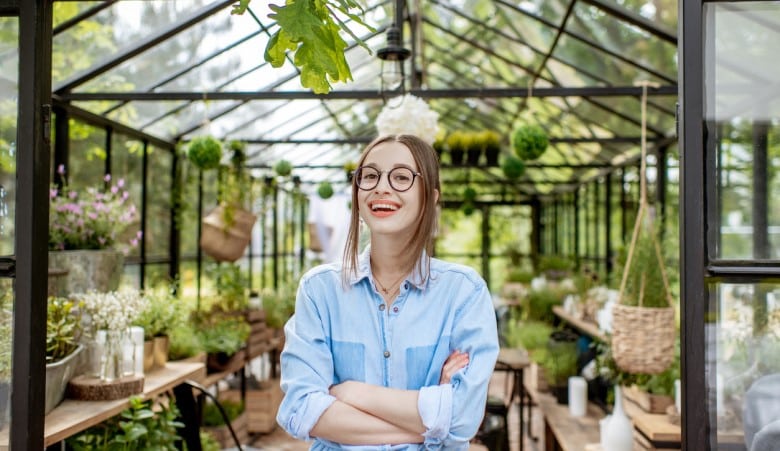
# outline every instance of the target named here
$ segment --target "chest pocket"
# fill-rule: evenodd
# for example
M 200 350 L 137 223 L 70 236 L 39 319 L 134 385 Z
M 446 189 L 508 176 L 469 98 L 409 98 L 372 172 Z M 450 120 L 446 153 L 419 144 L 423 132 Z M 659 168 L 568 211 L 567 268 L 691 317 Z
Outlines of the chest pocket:
M 332 352 L 334 363 L 334 371 L 335 379 L 333 383 L 336 384 L 349 380 L 365 382 L 365 346 L 361 343 L 332 341 Z

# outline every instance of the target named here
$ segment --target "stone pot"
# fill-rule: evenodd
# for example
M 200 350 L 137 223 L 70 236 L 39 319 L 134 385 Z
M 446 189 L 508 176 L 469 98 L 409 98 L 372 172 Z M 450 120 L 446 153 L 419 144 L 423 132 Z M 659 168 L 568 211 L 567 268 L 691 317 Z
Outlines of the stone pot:
M 49 268 L 64 269 L 68 271 L 65 277 L 65 294 L 82 293 L 92 290 L 103 292 L 115 291 L 118 287 L 123 269 L 124 259 L 122 252 L 112 249 L 102 250 L 83 250 L 49 251 Z

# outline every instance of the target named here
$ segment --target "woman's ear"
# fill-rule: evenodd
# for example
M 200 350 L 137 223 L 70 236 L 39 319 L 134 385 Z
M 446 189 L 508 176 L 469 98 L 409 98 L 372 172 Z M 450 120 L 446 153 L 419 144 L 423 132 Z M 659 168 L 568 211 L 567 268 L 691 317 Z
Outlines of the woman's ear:
M 434 204 L 438 204 L 439 198 L 439 191 L 438 189 L 434 189 Z

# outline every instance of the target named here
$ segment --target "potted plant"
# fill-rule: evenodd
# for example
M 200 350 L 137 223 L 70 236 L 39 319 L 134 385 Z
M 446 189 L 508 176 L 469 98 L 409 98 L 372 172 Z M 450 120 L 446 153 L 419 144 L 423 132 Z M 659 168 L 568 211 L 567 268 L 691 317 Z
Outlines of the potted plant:
M 655 374 L 665 371 L 675 359 L 675 339 L 677 335 L 674 309 L 662 253 L 655 228 L 639 224 L 631 243 L 633 246 L 626 251 L 625 258 L 621 255 L 619 259 L 623 267 L 623 272 L 618 302 L 613 308 L 612 335 L 612 352 L 617 365 L 626 372 Z
M 487 166 L 492 167 L 498 166 L 500 152 L 501 150 L 501 136 L 496 131 L 490 130 L 485 130 L 479 133 L 480 140 L 482 143 Z
M 547 279 L 552 280 L 562 280 L 568 276 L 574 267 L 574 261 L 564 256 L 558 255 L 545 255 L 540 257 L 538 265 L 538 270 L 544 273 Z
M 231 164 L 220 171 L 217 207 L 213 209 L 203 218 L 200 242 L 200 246 L 206 254 L 218 261 L 233 262 L 242 256 L 251 239 L 251 235 L 257 216 L 251 212 L 252 198 L 252 180 L 244 167 L 245 156 L 243 142 L 233 141 L 231 145 L 232 154 L 231 159 Z
M 79 362 L 78 357 L 84 349 L 83 345 L 79 343 L 81 337 L 82 325 L 81 305 L 66 298 L 50 297 L 48 301 L 47 312 L 46 362 L 46 374 L 45 407 L 44 414 L 48 414 L 52 410 L 63 400 L 67 384 L 75 375 Z
M 105 188 L 89 187 L 84 190 L 72 190 L 65 184 L 60 188 L 53 185 L 50 191 L 49 240 L 49 268 L 66 269 L 65 291 L 69 293 L 84 292 L 93 289 L 104 292 L 114 290 L 118 287 L 124 260 L 123 250 L 130 246 L 137 246 L 141 238 L 140 229 L 127 243 L 121 243 L 124 232 L 137 223 L 139 215 L 126 190 L 125 182 L 121 179 L 113 183 L 110 175 L 105 175 L 104 182 L 109 185 Z M 64 180 L 65 174 L 64 166 L 59 166 L 58 173 Z
M 145 345 L 144 354 L 144 372 L 164 367 L 168 359 L 171 332 L 181 321 L 183 308 L 179 299 L 174 293 L 173 287 L 165 287 L 153 290 L 146 290 L 144 294 L 147 300 L 144 308 L 132 323 L 143 328 Z
M 293 167 L 289 161 L 283 159 L 276 162 L 273 168 L 278 176 L 285 177 L 291 174 Z
M 541 365 L 544 369 L 544 373 L 550 388 L 558 403 L 563 404 L 568 403 L 568 378 L 577 374 L 577 358 L 576 337 L 577 336 L 562 330 L 551 333 L 547 346 L 547 352 Z
M 196 333 L 203 349 L 207 354 L 207 366 L 208 372 L 220 372 L 230 367 L 235 359 L 241 357 L 238 353 L 245 345 L 250 332 L 249 326 L 243 317 L 215 311 L 211 311 L 203 314 L 197 315 L 195 321 Z
M 540 321 L 522 320 L 518 318 L 511 318 L 502 334 L 507 347 L 521 347 L 526 350 L 531 361 L 530 378 L 535 390 L 539 392 L 544 392 L 548 390 L 548 386 L 544 371 L 541 365 L 547 358 L 547 344 L 553 330 L 552 326 L 547 323 Z
M 529 161 L 534 160 L 541 156 L 546 150 L 549 144 L 549 140 L 545 131 L 540 127 L 536 125 L 524 125 L 516 128 L 513 133 L 512 138 L 512 146 L 517 156 L 524 161 Z
M 277 289 L 265 288 L 261 291 L 261 300 L 265 316 L 266 324 L 273 329 L 281 330 L 294 312 L 295 304 L 295 292 L 289 288 L 281 287 Z
M 466 160 L 469 166 L 474 167 L 480 166 L 479 165 L 481 157 L 484 152 L 485 145 L 483 144 L 481 133 L 477 132 L 470 132 L 465 134 Z
M 445 142 L 450 154 L 450 161 L 452 166 L 462 166 L 464 163 L 464 159 L 467 147 L 468 140 L 465 132 L 456 130 L 449 134 L 446 139 Z
M 189 144 L 187 154 L 188 159 L 197 167 L 202 170 L 210 170 L 219 167 L 222 157 L 222 144 L 215 138 L 211 136 L 200 136 L 192 139 Z

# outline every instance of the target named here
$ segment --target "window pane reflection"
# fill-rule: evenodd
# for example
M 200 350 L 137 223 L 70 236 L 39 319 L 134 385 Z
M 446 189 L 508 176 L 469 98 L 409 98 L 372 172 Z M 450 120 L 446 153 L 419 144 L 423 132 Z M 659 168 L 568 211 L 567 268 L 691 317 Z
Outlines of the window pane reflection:
M 722 259 L 752 259 L 763 260 L 780 258 L 780 148 L 777 144 L 780 133 L 780 91 L 773 88 L 780 65 L 775 48 L 780 36 L 780 2 L 725 2 L 704 5 L 705 23 L 712 24 L 705 29 L 705 102 L 709 136 L 708 153 L 715 156 L 716 203 L 711 210 L 716 213 L 710 218 L 715 232 L 712 255 Z
M 771 447 L 763 448 L 751 448 L 774 426 L 780 425 L 780 285 L 760 284 L 717 284 L 710 299 L 710 311 L 714 320 L 707 325 L 707 339 L 708 409 L 710 413 L 711 449 L 730 449 L 728 445 L 743 445 L 750 449 L 775 449 Z

